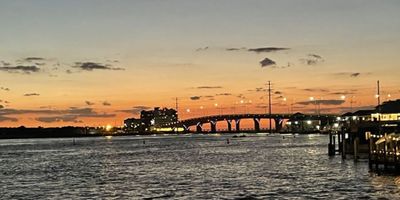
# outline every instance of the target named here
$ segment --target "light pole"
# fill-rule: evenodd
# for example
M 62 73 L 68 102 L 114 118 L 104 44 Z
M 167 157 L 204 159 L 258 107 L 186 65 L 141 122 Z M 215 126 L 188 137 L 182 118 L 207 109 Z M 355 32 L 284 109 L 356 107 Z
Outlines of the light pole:
M 309 101 L 314 101 L 315 109 L 315 114 L 317 114 L 317 102 L 316 98 L 312 97 L 308 98 L 311 100 Z

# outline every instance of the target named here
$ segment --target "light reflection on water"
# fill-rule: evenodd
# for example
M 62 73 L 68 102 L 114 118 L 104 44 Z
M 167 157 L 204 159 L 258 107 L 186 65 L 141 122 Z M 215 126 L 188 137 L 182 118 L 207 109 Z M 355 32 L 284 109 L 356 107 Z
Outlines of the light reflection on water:
M 99 138 L 75 138 L 75 146 L 72 139 L 34 139 L 0 140 L 0 199 L 37 199 L 118 198 L 116 197 L 135 199 L 148 198 L 195 199 L 207 199 L 211 198 L 234 199 L 246 198 L 253 199 L 277 198 L 286 199 L 331 198 L 335 199 L 376 198 L 400 199 L 400 177 L 390 176 L 379 176 L 368 172 L 368 164 L 364 162 L 355 163 L 351 160 L 343 160 L 338 156 L 330 159 L 327 155 L 327 137 L 322 135 L 304 136 L 266 136 L 260 135 L 252 137 L 234 138 L 230 135 L 213 136 L 199 135 L 186 135 L 184 136 L 112 137 L 111 139 Z M 226 143 L 228 137 L 231 144 Z

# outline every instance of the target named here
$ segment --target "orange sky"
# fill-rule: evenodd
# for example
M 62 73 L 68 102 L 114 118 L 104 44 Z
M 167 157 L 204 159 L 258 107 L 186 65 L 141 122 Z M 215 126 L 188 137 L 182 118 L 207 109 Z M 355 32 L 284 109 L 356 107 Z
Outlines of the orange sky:
M 252 112 L 257 113 L 266 112 L 266 83 L 271 80 L 273 90 L 273 112 L 315 112 L 315 106 L 308 98 L 313 97 L 320 102 L 321 113 L 339 113 L 357 109 L 375 106 L 376 81 L 381 80 L 382 101 L 400 98 L 399 89 L 398 53 L 400 49 L 399 1 L 389 1 L 384 4 L 374 1 L 323 1 L 319 2 L 304 0 L 294 1 L 218 1 L 172 1 L 168 3 L 161 1 L 120 1 L 116 3 L 108 1 L 100 1 L 94 5 L 87 2 L 52 1 L 40 0 L 35 2 L 4 2 L 0 8 L 0 23 L 2 27 L 0 40 L 0 127 L 19 126 L 74 126 L 121 125 L 124 118 L 135 117 L 140 109 L 156 107 L 175 107 L 175 97 L 179 99 L 179 117 L 183 119 L 203 115 Z M 74 10 L 75 15 L 70 15 L 70 10 Z M 347 96 L 343 101 L 341 95 Z

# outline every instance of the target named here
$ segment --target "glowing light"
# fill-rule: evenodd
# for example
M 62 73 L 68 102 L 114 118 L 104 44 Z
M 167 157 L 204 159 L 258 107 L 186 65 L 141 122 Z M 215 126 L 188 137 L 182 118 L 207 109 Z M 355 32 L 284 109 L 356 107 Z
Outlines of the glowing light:
M 345 95 L 341 95 L 340 99 L 341 98 L 343 100 L 347 97 Z
M 388 94 L 387 97 L 390 98 L 391 96 L 391 94 Z
M 379 98 L 379 95 L 377 94 L 376 93 L 375 98 Z
M 357 116 L 353 116 L 352 119 L 355 120 L 357 119 Z
M 200 109 L 204 109 L 204 107 L 202 106 L 200 106 Z
M 310 97 L 308 98 L 312 101 L 316 99 L 314 97 Z
M 284 96 L 283 101 L 287 101 L 287 98 L 285 97 Z
M 320 126 L 318 125 L 316 125 L 316 129 L 319 130 L 320 128 Z
M 105 129 L 106 131 L 110 131 L 113 127 L 112 126 L 108 124 L 109 125 L 106 125 Z
M 240 100 L 240 103 L 243 104 L 244 102 L 244 100 Z
M 109 140 L 112 139 L 112 136 L 110 135 L 104 137 Z
M 306 122 L 309 126 L 310 124 L 311 126 L 312 122 L 311 120 L 307 120 Z
M 218 103 L 215 103 L 214 106 L 217 107 L 218 107 Z
M 190 113 L 190 109 L 188 108 L 187 110 L 186 108 L 186 112 Z
M 337 128 L 339 127 L 339 123 L 334 123 L 334 127 Z

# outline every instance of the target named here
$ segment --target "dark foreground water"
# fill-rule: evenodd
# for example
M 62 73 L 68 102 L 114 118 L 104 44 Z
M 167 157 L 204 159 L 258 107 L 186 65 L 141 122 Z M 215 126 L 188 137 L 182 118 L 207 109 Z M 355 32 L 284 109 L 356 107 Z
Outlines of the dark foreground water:
M 232 139 L 232 135 L 224 136 L 187 135 L 183 136 L 117 137 L 111 139 L 101 138 L 77 138 L 75 146 L 72 139 L 30 139 L 0 140 L 0 199 L 135 199 L 150 198 L 185 199 L 310 199 L 314 198 L 349 199 L 376 199 L 380 198 L 400 199 L 400 177 L 392 176 L 378 176 L 368 171 L 367 162 L 355 163 L 351 160 L 342 161 L 340 157 L 331 158 L 327 157 L 327 136 L 320 135 L 292 136 L 270 136 L 260 135 Z M 230 138 L 230 144 L 226 143 L 226 138 Z

